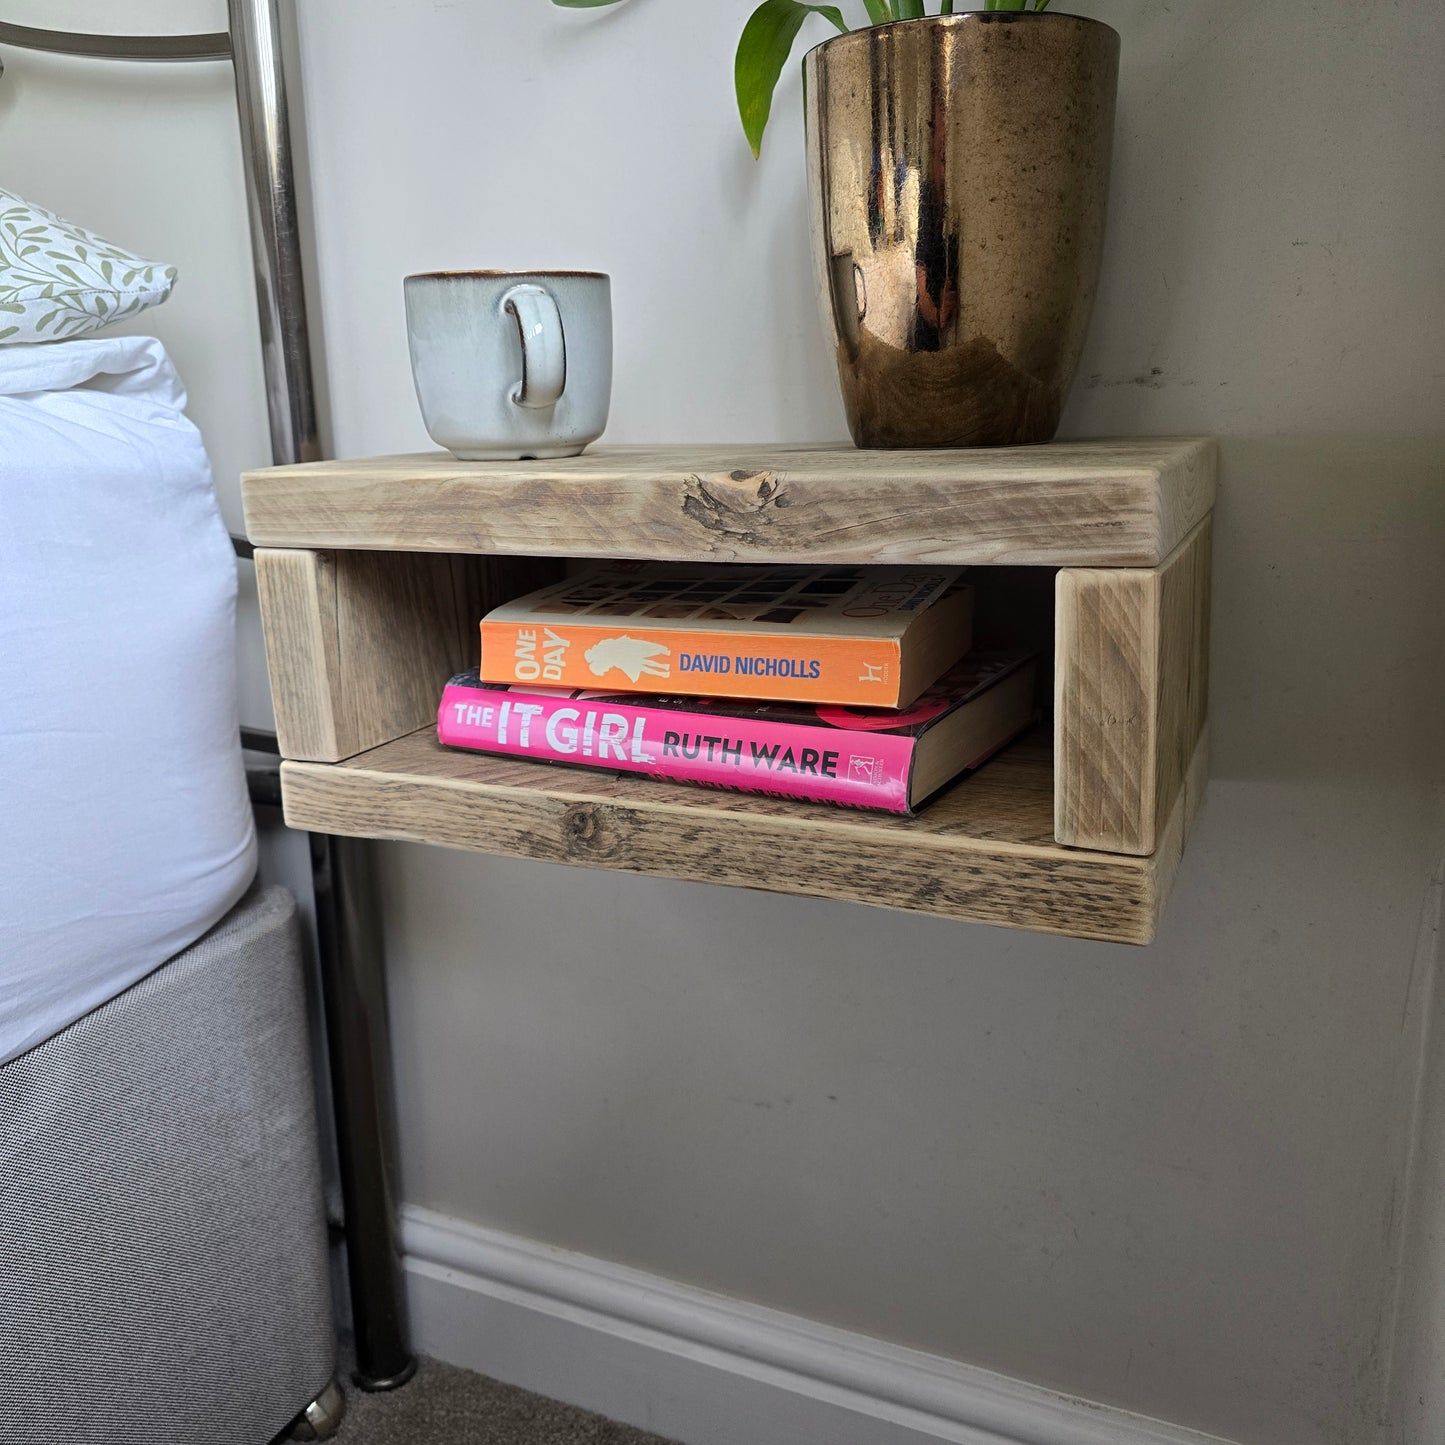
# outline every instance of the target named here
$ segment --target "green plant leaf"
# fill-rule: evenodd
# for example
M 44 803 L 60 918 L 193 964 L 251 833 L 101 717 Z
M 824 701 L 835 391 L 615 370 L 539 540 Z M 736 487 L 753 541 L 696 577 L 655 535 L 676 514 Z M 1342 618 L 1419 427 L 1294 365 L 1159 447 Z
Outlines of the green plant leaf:
M 893 17 L 887 0 L 864 0 L 864 4 L 870 23 L 874 25 L 889 23 Z
M 923 0 L 894 0 L 895 15 L 898 20 L 905 20 L 921 18 L 925 17 L 925 12 Z
M 798 0 L 764 0 L 748 19 L 739 42 L 735 60 L 735 85 L 740 115 L 745 133 L 756 158 L 760 153 L 762 139 L 770 114 L 774 92 L 799 30 L 810 13 L 820 14 L 843 33 L 848 29 L 837 6 L 802 3 Z

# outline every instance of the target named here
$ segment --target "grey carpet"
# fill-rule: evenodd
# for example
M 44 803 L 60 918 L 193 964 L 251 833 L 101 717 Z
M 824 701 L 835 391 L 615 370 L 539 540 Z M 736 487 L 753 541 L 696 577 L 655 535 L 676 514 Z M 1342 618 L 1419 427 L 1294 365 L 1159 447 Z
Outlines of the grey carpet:
M 459 1368 L 423 1358 L 413 1380 L 397 1391 L 369 1395 L 345 1381 L 346 1412 L 342 1428 L 334 1439 L 337 1445 L 670 1445 L 660 1438 Z

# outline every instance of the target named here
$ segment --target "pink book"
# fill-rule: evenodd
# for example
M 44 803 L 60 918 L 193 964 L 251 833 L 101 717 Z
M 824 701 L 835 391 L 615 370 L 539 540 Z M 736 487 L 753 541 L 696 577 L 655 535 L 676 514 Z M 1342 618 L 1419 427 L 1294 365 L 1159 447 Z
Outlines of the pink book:
M 1029 725 L 1035 714 L 1036 660 L 1030 652 L 973 652 L 905 710 L 522 687 L 479 682 L 475 671 L 451 679 L 439 707 L 438 738 L 447 746 L 792 798 L 908 814 L 960 774 L 976 766 Z

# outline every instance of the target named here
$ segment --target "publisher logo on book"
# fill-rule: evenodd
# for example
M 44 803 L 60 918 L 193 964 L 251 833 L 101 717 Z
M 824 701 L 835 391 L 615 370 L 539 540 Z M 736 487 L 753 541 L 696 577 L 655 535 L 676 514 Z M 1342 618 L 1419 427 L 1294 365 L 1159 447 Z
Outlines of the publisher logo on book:
M 884 759 L 860 755 L 854 755 L 849 758 L 848 769 L 849 780 L 875 785 L 882 785 L 886 780 Z

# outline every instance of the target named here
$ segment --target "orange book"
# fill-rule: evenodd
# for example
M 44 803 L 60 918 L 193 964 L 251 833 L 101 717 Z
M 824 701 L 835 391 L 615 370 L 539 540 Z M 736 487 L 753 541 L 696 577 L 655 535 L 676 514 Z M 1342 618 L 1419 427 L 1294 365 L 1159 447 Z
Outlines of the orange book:
M 484 682 L 896 708 L 908 706 L 970 648 L 973 589 L 960 581 L 961 568 L 653 564 L 609 561 L 494 609 L 481 620 L 481 678 Z

